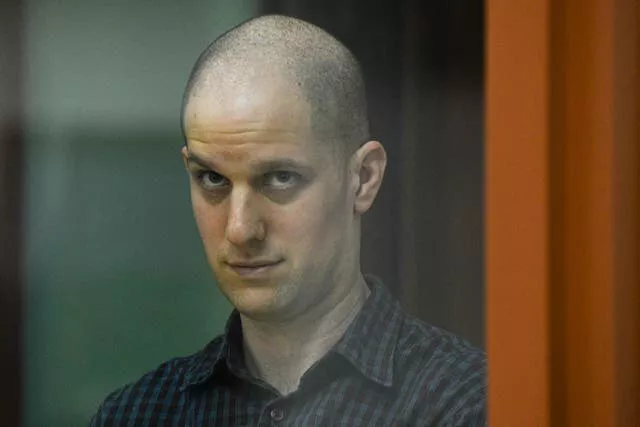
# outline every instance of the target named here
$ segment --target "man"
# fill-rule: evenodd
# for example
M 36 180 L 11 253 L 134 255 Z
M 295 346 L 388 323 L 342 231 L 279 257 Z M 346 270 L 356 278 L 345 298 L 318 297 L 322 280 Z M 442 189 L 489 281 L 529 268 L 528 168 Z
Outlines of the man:
M 186 144 L 181 153 L 190 178 L 192 206 L 204 248 L 220 289 L 235 307 L 224 333 L 195 355 L 170 360 L 137 381 L 109 395 L 92 421 L 93 426 L 252 426 L 273 425 L 306 426 L 484 426 L 485 408 L 485 355 L 454 336 L 404 314 L 381 282 L 360 272 L 360 217 L 371 207 L 383 179 L 387 156 L 380 142 L 370 139 L 364 85 L 358 64 L 350 52 L 326 32 L 306 22 L 282 16 L 265 16 L 245 23 L 227 32 L 206 49 L 195 65 L 185 91 L 182 120 Z

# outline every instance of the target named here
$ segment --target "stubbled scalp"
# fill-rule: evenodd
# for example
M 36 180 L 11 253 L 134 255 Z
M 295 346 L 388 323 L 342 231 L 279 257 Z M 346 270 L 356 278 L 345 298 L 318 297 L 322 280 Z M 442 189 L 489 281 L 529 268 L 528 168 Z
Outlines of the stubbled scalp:
M 185 109 L 190 99 L 203 87 L 221 82 L 232 85 L 250 76 L 264 74 L 278 75 L 289 85 L 299 88 L 311 108 L 311 122 L 313 134 L 318 141 L 330 142 L 339 154 L 350 154 L 369 138 L 369 129 L 364 82 L 359 64 L 351 52 L 335 38 L 320 28 L 304 21 L 280 15 L 268 15 L 249 20 L 229 30 L 210 44 L 200 56 L 193 68 L 185 90 L 182 111 L 183 121 Z

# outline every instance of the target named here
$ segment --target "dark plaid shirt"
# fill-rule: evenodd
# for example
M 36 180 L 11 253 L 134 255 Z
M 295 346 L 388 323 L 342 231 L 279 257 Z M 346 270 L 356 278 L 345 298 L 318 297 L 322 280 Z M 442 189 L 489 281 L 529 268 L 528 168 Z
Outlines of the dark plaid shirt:
M 112 393 L 101 406 L 92 421 L 92 426 L 156 426 L 161 427 L 244 426 L 485 426 L 486 371 L 484 354 L 453 335 L 406 315 L 384 286 L 374 278 L 366 277 L 371 293 L 363 308 L 339 342 L 303 375 L 298 390 L 283 397 L 273 387 L 252 377 L 244 363 L 240 320 L 237 311 L 231 315 L 224 335 L 217 337 L 203 350 L 191 356 L 170 360 L 144 376 L 138 381 Z

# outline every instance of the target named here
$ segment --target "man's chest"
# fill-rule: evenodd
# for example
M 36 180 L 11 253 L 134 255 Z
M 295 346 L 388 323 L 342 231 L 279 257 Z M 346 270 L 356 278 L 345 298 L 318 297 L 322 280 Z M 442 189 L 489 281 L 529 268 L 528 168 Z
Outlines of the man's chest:
M 341 380 L 327 384 L 323 387 L 312 389 L 300 389 L 286 396 L 279 396 L 271 392 L 254 388 L 250 391 L 223 387 L 204 388 L 191 390 L 183 408 L 176 408 L 184 421 L 181 425 L 190 427 L 213 426 L 299 426 L 321 427 L 328 426 L 373 427 L 378 426 L 383 427 L 416 425 L 420 417 L 420 426 L 429 421 L 418 415 L 417 401 L 398 396 L 393 391 L 375 384 L 363 384 L 359 381 Z M 166 414 L 166 418 L 173 418 L 179 414 Z

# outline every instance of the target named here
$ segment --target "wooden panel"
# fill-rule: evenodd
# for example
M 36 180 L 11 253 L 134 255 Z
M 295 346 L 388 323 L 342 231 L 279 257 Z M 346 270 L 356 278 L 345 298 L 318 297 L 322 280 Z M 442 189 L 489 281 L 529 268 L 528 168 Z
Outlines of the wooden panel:
M 545 426 L 640 426 L 639 361 L 640 332 L 639 299 L 639 169 L 638 4 L 632 0 L 567 0 L 550 2 L 489 0 L 487 4 L 488 29 L 487 124 L 487 328 L 490 369 L 490 416 L 492 425 Z
M 554 425 L 571 426 L 593 425 L 612 426 L 639 425 L 638 362 L 638 285 L 638 138 L 635 106 L 638 98 L 637 25 L 637 5 L 633 1 L 593 0 L 567 0 L 554 3 L 552 38 L 553 58 L 550 113 L 553 119 L 549 142 L 554 148 L 552 158 L 552 202 L 550 209 L 553 219 L 554 245 L 551 249 L 552 261 L 552 305 L 553 415 Z
M 560 50 L 552 70 L 558 83 L 553 88 L 551 114 L 556 120 L 550 142 L 564 147 L 563 157 L 556 165 L 563 182 L 553 182 L 553 190 L 562 195 L 551 208 L 562 241 L 556 241 L 562 252 L 552 261 L 559 264 L 551 280 L 557 293 L 563 292 L 562 303 L 553 307 L 560 312 L 553 327 L 564 332 L 553 343 L 553 363 L 559 367 L 554 378 L 561 390 L 562 405 L 554 407 L 554 419 L 566 426 L 590 425 L 614 426 L 614 368 L 614 303 L 613 274 L 614 270 L 613 213 L 613 116 L 609 111 L 613 106 L 612 9 L 599 0 L 567 0 L 556 4 L 560 16 L 554 36 L 555 48 Z
M 546 1 L 490 0 L 486 3 L 487 22 L 486 129 L 486 235 L 486 343 L 489 362 L 489 412 L 492 426 L 548 426 L 550 412 L 549 401 L 548 280 L 549 270 L 548 249 L 548 135 L 548 7 Z
M 613 200 L 615 213 L 614 222 L 615 226 L 614 233 L 615 292 L 617 297 L 614 303 L 614 312 L 618 314 L 615 333 L 616 351 L 614 362 L 617 367 L 615 382 L 616 386 L 615 407 L 619 425 L 640 425 L 640 200 L 640 3 L 636 0 L 618 0 L 613 19 L 616 44 L 614 48 L 614 105 L 615 109 L 613 131 L 617 143 L 614 150 L 614 189 Z
M 384 141 L 387 147 L 397 145 L 400 149 L 400 161 L 388 167 L 399 171 L 398 183 L 392 190 L 399 194 L 400 228 L 398 239 L 398 283 L 402 285 L 401 301 L 407 310 L 430 323 L 443 327 L 469 340 L 478 347 L 484 346 L 484 327 L 482 323 L 484 303 L 483 256 L 483 4 L 480 0 L 432 1 L 410 0 L 405 4 L 402 110 L 402 138 L 397 141 Z

